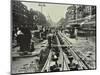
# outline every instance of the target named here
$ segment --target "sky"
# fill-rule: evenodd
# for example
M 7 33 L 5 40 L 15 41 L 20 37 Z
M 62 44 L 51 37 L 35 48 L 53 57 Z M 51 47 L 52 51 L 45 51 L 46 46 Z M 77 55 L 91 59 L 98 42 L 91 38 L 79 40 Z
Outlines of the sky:
M 45 16 L 46 16 L 47 20 L 49 15 L 50 17 L 50 18 L 53 22 L 57 23 L 61 18 L 65 18 L 65 14 L 67 10 L 67 8 L 71 5 L 64 5 L 56 4 L 52 4 L 48 3 L 50 4 L 45 3 L 45 7 L 43 7 L 42 12 Z M 40 8 L 39 3 L 29 2 L 22 2 L 23 4 L 27 6 L 28 10 L 31 8 L 34 10 L 39 11 L 41 12 L 41 6 Z

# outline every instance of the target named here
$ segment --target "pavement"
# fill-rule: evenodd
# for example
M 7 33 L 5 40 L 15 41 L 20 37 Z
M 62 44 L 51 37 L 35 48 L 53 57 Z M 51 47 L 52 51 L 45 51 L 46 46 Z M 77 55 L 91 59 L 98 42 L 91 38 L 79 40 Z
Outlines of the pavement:
M 41 50 L 45 49 L 47 46 L 48 45 L 48 41 L 46 40 L 43 41 L 40 43 L 34 46 L 35 47 L 35 50 L 32 53 L 31 55 L 26 55 L 26 56 L 34 56 L 39 54 Z M 12 57 L 21 57 L 19 54 L 18 50 L 19 51 L 19 49 L 20 47 L 19 46 L 12 49 L 12 52 L 11 52 L 12 53 L 11 55 L 12 55 Z M 23 57 L 23 56 L 22 57 Z
M 38 63 L 37 60 L 39 60 L 39 56 L 32 56 L 31 58 L 30 56 L 22 57 L 19 56 L 19 54 L 17 53 L 17 50 L 19 50 L 19 47 L 17 47 L 13 49 L 13 52 L 12 52 L 12 57 L 15 57 L 15 59 L 12 61 L 12 72 L 14 75 L 15 73 L 30 73 L 30 72 L 39 72 L 39 69 L 38 69 Z M 40 43 L 35 46 L 35 51 L 34 52 L 32 52 L 32 55 L 38 54 L 39 55 L 41 51 L 41 50 L 46 49 L 47 46 L 48 45 L 48 41 L 47 40 L 44 40 L 43 42 Z M 19 57 L 20 57 L 20 58 Z

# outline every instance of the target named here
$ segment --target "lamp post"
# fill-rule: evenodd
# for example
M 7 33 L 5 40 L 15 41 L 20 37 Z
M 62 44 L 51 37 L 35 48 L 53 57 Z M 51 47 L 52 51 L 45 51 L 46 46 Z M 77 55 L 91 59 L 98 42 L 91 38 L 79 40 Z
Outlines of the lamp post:
M 75 14 L 76 24 L 78 24 L 78 20 L 77 22 L 78 17 L 78 13 L 77 8 L 78 10 L 78 5 L 75 5 Z M 75 34 L 76 40 L 78 40 L 77 36 L 78 30 L 76 26 L 75 29 Z
M 41 12 L 43 15 L 43 7 L 47 6 L 44 4 L 46 3 L 40 3 L 37 5 L 41 7 Z M 40 33 L 40 40 L 41 38 L 41 31 Z

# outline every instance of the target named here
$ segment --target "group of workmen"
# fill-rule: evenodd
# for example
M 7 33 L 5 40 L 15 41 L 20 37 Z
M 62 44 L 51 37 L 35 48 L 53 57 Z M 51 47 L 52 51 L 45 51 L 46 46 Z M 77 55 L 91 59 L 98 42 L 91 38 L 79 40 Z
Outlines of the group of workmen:
M 17 42 L 17 44 L 20 48 L 19 51 L 22 52 L 28 51 L 31 52 L 32 51 L 31 48 L 31 38 L 32 38 L 30 29 L 27 27 L 18 27 L 17 30 L 16 34 L 15 34 Z
M 15 33 L 15 36 L 17 41 L 17 46 L 19 46 L 20 47 L 19 52 L 31 52 L 34 51 L 34 41 L 32 41 L 32 33 L 31 33 L 31 30 L 27 26 L 24 26 L 24 27 L 18 27 L 16 28 L 16 33 Z M 52 33 L 50 32 L 50 33 L 48 33 L 48 36 L 47 39 L 48 39 L 49 47 L 51 47 L 51 37 L 52 37 Z M 42 36 L 41 38 L 43 38 Z M 42 33 L 40 32 L 40 33 Z M 42 35 L 43 36 L 43 35 Z

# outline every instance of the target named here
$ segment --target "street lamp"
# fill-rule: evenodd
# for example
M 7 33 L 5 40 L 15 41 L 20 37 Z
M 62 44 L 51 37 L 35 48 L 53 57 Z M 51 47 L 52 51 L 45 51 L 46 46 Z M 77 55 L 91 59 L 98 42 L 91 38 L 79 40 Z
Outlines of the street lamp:
M 41 12 L 43 15 L 43 7 L 47 6 L 44 4 L 46 3 L 40 3 L 37 5 L 41 7 Z M 40 37 L 41 39 L 42 35 L 40 32 Z M 39 15 L 39 14 L 38 13 L 38 15 Z

